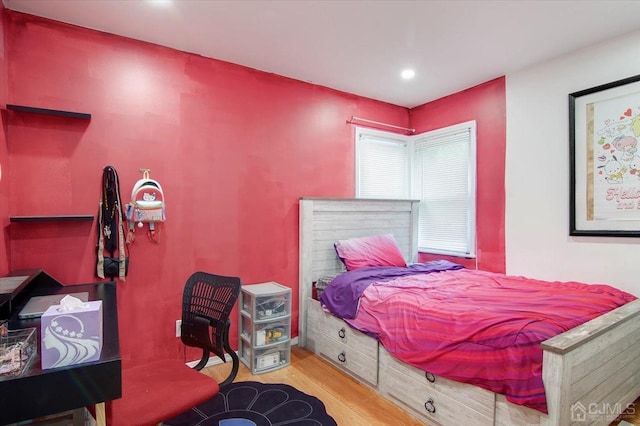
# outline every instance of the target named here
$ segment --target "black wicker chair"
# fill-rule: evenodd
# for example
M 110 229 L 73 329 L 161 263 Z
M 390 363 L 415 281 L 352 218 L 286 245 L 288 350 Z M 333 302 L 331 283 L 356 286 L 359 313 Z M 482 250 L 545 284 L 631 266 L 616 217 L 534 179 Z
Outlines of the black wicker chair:
M 232 360 L 232 369 L 230 375 L 218 385 L 222 387 L 232 382 L 237 374 L 239 366 L 239 357 L 229 344 L 230 314 L 239 294 L 241 286 L 240 278 L 215 275 L 203 272 L 196 272 L 190 276 L 185 285 L 183 295 L 181 333 L 181 340 L 186 346 L 202 348 L 203 352 L 201 360 L 193 369 L 200 370 L 208 363 L 210 352 L 212 352 L 226 362 L 225 351 L 229 354 Z

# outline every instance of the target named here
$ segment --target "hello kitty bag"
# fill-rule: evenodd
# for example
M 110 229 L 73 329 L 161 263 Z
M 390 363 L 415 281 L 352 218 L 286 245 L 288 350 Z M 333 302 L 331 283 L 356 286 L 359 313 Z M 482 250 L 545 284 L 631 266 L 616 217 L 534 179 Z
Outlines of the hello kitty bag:
M 138 223 L 141 227 L 143 223 L 165 222 L 165 206 L 162 188 L 158 182 L 149 178 L 149 169 L 143 169 L 143 178 L 137 181 L 132 189 L 131 201 L 127 207 L 127 219 L 131 222 Z

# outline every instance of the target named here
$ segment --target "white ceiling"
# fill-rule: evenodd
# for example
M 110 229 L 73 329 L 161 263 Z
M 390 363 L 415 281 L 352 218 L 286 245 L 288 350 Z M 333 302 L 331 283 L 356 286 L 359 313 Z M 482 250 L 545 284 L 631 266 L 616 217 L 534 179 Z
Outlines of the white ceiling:
M 589 45 L 640 29 L 640 1 L 589 0 L 581 1 L 544 0 L 538 1 L 497 0 L 403 1 L 363 0 L 352 1 L 270 0 L 50 0 L 3 0 L 7 8 L 206 56 L 406 107 L 413 107 Z M 415 69 L 416 77 L 410 81 L 402 81 L 399 76 L 401 70 L 410 67 Z

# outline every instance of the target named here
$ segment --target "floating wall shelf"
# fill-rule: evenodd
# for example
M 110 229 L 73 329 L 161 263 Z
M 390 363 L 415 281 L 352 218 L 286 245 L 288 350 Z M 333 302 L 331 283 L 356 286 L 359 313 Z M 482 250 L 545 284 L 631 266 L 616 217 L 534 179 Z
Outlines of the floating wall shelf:
M 6 105 L 7 110 L 19 112 L 35 113 L 40 114 L 60 116 L 67 117 L 89 120 L 91 119 L 91 114 L 87 113 L 50 109 L 34 107 L 11 104 Z
M 93 215 L 56 215 L 52 216 L 10 216 L 10 222 L 53 222 L 68 221 L 93 221 L 94 217 Z

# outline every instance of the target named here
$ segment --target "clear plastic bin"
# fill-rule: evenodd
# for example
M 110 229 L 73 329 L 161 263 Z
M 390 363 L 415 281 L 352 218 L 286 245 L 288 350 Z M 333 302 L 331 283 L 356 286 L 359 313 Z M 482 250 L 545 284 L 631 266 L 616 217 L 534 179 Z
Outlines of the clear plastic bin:
M 256 349 L 248 351 L 252 358 L 253 370 L 257 373 L 264 372 L 277 369 L 290 363 L 290 358 L 289 341 L 276 346 L 263 349 Z M 251 355 L 250 352 L 254 352 Z
M 251 370 L 252 374 L 258 374 L 284 367 L 290 363 L 291 315 L 291 289 L 275 282 L 266 282 L 257 284 L 243 285 L 240 295 L 239 332 L 239 352 L 241 361 Z
M 251 291 L 244 291 L 242 309 L 249 314 L 248 315 L 257 321 L 281 317 L 289 315 L 291 310 L 290 289 L 279 284 L 272 282 L 268 283 L 245 286 L 245 290 L 248 286 Z
M 267 323 L 259 323 L 253 324 L 250 318 L 242 317 L 242 335 L 249 341 L 250 341 L 253 347 L 259 347 L 274 344 L 288 340 L 290 337 L 290 323 L 288 319 L 279 320 Z M 255 335 L 251 331 L 255 326 Z
M 0 333 L 0 379 L 21 375 L 27 370 L 37 354 L 36 328 L 26 328 L 28 329 L 8 330 Z

